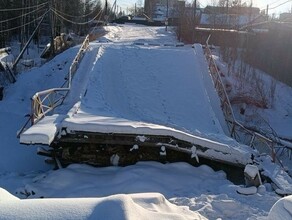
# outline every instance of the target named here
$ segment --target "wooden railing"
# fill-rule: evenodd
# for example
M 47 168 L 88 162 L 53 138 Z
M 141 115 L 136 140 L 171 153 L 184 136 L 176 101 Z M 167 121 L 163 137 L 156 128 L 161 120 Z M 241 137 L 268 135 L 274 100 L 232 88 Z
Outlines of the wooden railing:
M 89 35 L 87 35 L 80 48 L 70 67 L 68 75 L 64 84 L 59 88 L 54 88 L 38 92 L 32 97 L 32 102 L 31 121 L 31 125 L 35 124 L 47 114 L 52 111 L 58 106 L 62 104 L 64 100 L 71 88 L 71 86 L 72 80 L 77 70 L 78 66 L 78 65 L 83 57 L 84 53 L 87 49 L 89 45 Z
M 66 80 L 63 85 L 59 88 L 53 88 L 38 92 L 32 97 L 31 102 L 31 112 L 30 116 L 28 120 L 18 133 L 18 137 L 26 128 L 29 124 L 29 120 L 31 125 L 35 124 L 50 112 L 52 112 L 57 106 L 61 105 L 69 92 L 71 87 L 72 80 L 77 70 L 79 64 L 84 55 L 85 51 L 86 51 L 89 45 L 89 35 L 87 35 L 81 46 L 70 67 Z
M 240 143 L 246 144 L 254 148 L 260 143 L 267 147 L 271 152 L 271 156 L 274 163 L 276 160 L 275 145 L 281 144 L 263 134 L 251 130 L 247 128 L 238 121 L 236 119 L 226 90 L 215 61 L 213 58 L 209 44 L 210 35 L 206 42 L 206 46 L 205 53 L 207 60 L 209 68 L 213 81 L 216 90 L 219 96 L 224 116 L 231 136 L 235 139 Z

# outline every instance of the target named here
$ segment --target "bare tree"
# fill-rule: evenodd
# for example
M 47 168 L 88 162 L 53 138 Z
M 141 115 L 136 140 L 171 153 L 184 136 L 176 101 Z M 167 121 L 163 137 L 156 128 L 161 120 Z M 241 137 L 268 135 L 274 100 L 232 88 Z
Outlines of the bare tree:
M 194 6 L 195 2 L 194 0 L 192 4 L 185 5 L 181 4 L 176 5 L 175 9 L 175 13 L 178 17 L 178 22 L 176 31 L 178 39 L 181 41 L 188 43 L 193 43 L 194 41 L 194 37 L 195 21 L 198 21 L 198 18 L 194 9 L 199 7 L 198 2 L 196 7 Z

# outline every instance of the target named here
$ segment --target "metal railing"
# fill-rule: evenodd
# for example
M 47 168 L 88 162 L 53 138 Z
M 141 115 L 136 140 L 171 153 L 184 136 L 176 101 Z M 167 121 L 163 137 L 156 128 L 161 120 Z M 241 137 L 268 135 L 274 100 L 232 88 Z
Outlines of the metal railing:
M 275 141 L 268 137 L 255 131 L 253 131 L 247 128 L 238 121 L 236 119 L 226 90 L 215 61 L 213 58 L 209 44 L 209 41 L 211 36 L 210 34 L 206 42 L 206 46 L 205 53 L 207 60 L 209 68 L 213 81 L 216 90 L 219 96 L 220 101 L 224 116 L 231 136 L 240 143 L 246 144 L 254 148 L 256 144 L 263 143 L 271 152 L 271 156 L 274 163 L 276 159 L 275 145 L 281 143 L 276 143 Z
M 72 80 L 77 70 L 79 64 L 83 56 L 89 45 L 89 35 L 87 35 L 81 46 L 70 67 L 68 74 L 64 83 L 60 88 L 53 88 L 38 92 L 32 97 L 31 102 L 31 113 L 29 119 L 18 133 L 18 138 L 28 125 L 31 120 L 31 126 L 38 122 L 40 120 L 46 115 L 57 107 L 61 105 L 69 92 L 71 88 Z

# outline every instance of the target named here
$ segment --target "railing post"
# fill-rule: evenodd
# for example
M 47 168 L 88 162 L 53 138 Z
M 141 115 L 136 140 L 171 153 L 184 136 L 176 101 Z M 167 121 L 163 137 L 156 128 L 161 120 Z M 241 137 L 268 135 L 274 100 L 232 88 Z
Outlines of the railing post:
M 30 116 L 31 120 L 31 126 L 34 125 L 34 100 L 35 99 L 31 98 L 31 112 Z
M 235 134 L 234 136 L 235 132 L 235 126 L 236 126 L 234 122 L 233 120 L 231 130 L 230 132 L 232 137 L 236 138 Z
M 276 155 L 273 141 L 271 144 L 271 148 L 272 152 L 271 155 L 272 153 L 271 158 L 272 156 L 272 162 L 275 163 L 276 159 Z
M 211 35 L 209 35 L 206 44 L 206 51 L 205 55 L 214 85 L 220 99 L 221 103 L 221 107 L 226 120 L 228 124 L 228 128 L 231 136 L 235 138 L 238 142 L 241 140 L 237 140 L 241 137 L 236 133 L 236 128 L 240 128 L 238 131 L 245 135 L 250 135 L 252 136 L 249 144 L 252 148 L 256 148 L 253 146 L 256 138 L 261 139 L 265 141 L 265 146 L 269 148 L 272 152 L 271 153 L 272 161 L 275 162 L 277 158 L 275 150 L 275 144 L 278 142 L 266 136 L 267 135 L 260 134 L 249 129 L 244 126 L 239 122 L 235 118 L 231 104 L 223 82 L 220 73 L 214 60 L 212 56 L 212 53 L 209 46 L 209 42 Z M 281 161 L 279 162 L 283 168 Z
M 250 145 L 253 149 L 253 144 L 255 139 L 255 135 L 253 133 L 250 143 Z
M 19 137 L 29 123 L 29 121 L 31 122 L 31 126 L 32 126 L 44 117 L 47 113 L 52 111 L 58 106 L 62 104 L 71 87 L 71 82 L 75 72 L 76 72 L 78 63 L 79 63 L 88 47 L 90 42 L 89 41 L 89 35 L 87 35 L 81 46 L 70 67 L 68 75 L 69 75 L 67 81 L 59 88 L 48 89 L 43 91 L 37 92 L 31 99 L 31 108 L 30 117 L 22 128 L 20 133 L 18 133 L 18 137 Z M 66 92 L 66 94 L 61 96 L 60 98 L 56 98 L 57 96 L 58 91 L 61 92 Z M 63 88 L 67 83 L 67 87 Z M 48 102 L 46 105 L 46 101 Z

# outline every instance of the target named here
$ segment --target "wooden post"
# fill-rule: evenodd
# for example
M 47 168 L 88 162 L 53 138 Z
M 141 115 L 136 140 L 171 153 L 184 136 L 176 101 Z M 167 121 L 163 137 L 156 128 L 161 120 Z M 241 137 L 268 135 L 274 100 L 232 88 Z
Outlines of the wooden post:
M 49 20 L 51 31 L 51 55 L 52 57 L 55 53 L 54 40 L 55 35 L 54 34 L 54 18 L 52 8 L 54 8 L 54 0 L 51 0 L 50 3 L 50 16 L 49 14 L 50 18 Z
M 3 98 L 4 92 L 4 87 L 0 85 L 0 102 Z
M 267 19 L 268 17 L 269 5 L 267 4 L 266 11 Z
M 165 20 L 166 28 L 166 32 L 168 29 L 168 15 L 169 11 L 168 13 L 169 5 L 169 0 L 166 0 L 166 5 L 167 3 L 166 8 L 167 6 L 166 13 L 166 22 Z
M 196 16 L 197 4 L 197 0 L 194 0 L 194 7 L 193 18 L 192 33 L 192 43 L 196 42 L 195 41 L 195 40 L 194 37 L 195 39 L 195 34 L 196 20 Z
M 272 156 L 271 154 L 272 158 L 272 162 L 275 163 L 276 161 L 276 155 L 274 145 L 274 143 L 271 143 Z
M 26 43 L 25 45 L 22 49 L 20 53 L 16 59 L 13 65 L 13 68 L 11 69 L 15 70 L 17 65 L 17 64 L 21 58 L 23 54 L 33 38 L 36 33 L 36 32 L 40 26 L 41 23 L 43 22 L 44 18 L 48 12 L 48 10 L 42 17 L 40 21 L 32 34 L 29 39 Z
M 34 125 L 34 101 L 35 100 L 31 99 L 31 117 L 30 115 L 31 121 L 31 126 Z

